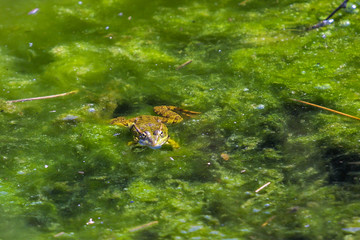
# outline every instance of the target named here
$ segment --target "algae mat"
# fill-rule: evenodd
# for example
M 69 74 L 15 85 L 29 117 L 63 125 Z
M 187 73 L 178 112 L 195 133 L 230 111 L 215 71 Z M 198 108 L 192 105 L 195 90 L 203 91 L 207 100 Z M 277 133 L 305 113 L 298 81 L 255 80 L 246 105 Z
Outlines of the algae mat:
M 312 30 L 308 29 L 327 17 L 342 2 L 320 0 L 246 1 L 164 1 L 120 0 L 4 1 L 0 2 L 2 12 L 0 19 L 0 129 L 0 239 L 328 239 L 356 239 L 360 237 L 359 165 L 360 159 L 358 121 L 288 100 L 292 98 L 308 101 L 353 115 L 360 115 L 359 51 L 360 29 L 358 8 L 359 2 L 353 1 L 334 15 L 330 25 Z M 170 136 L 181 144 L 179 149 L 164 147 L 158 150 L 131 147 L 126 144 L 132 139 L 130 131 L 109 124 L 110 119 L 119 116 L 132 117 L 152 113 L 152 108 L 159 105 L 172 105 L 203 113 L 197 117 L 169 127 Z M 51 95 L 74 90 L 79 93 L 56 98 L 14 103 L 5 101 Z

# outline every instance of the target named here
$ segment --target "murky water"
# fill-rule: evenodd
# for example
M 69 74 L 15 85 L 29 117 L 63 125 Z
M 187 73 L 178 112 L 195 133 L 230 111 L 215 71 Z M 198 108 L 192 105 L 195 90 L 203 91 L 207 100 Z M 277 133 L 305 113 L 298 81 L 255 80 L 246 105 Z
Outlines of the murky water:
M 4 1 L 0 2 L 2 12 L 0 19 L 0 109 L 0 216 L 0 239 L 355 239 L 359 238 L 360 218 L 359 184 L 360 162 L 358 121 L 290 100 L 292 98 L 304 100 L 354 115 L 360 115 L 359 51 L 360 29 L 358 9 L 359 2 L 352 2 L 333 16 L 331 24 L 315 30 L 307 30 L 327 17 L 342 1 L 284 1 L 144 1 L 140 0 L 26 1 Z M 172 105 L 203 113 L 197 117 L 169 127 L 170 136 L 180 144 L 179 150 L 166 147 L 157 150 L 127 146 L 132 137 L 128 129 L 110 125 L 110 119 L 119 116 L 133 117 L 144 114 L 153 114 L 152 108 L 159 105 Z M 64 93 L 74 90 L 78 93 L 55 98 L 13 103 L 5 101 Z M 178 68 L 189 60 L 193 62 Z

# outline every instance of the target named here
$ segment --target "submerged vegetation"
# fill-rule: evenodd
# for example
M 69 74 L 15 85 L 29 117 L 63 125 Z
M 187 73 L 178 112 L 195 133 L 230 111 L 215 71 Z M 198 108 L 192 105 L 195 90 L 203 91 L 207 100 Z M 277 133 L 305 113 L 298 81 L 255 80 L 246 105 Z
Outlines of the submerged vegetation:
M 279 1 L 252 0 L 238 1 L 151 1 L 134 0 L 38 1 L 28 0 L 15 3 L 3 1 L 0 5 L 4 11 L 0 16 L 0 92 L 0 163 L 0 239 L 302 239 L 357 239 L 360 235 L 359 167 L 360 159 L 358 121 L 295 102 L 290 98 L 299 99 L 358 116 L 360 107 L 359 57 L 360 24 L 357 6 L 360 2 L 347 2 L 347 6 L 336 13 L 331 24 L 312 30 L 311 26 L 325 19 L 342 2 L 321 0 Z M 110 120 L 118 116 L 131 117 L 151 114 L 153 106 L 170 105 L 198 111 L 203 114 L 171 127 L 171 137 L 181 145 L 179 149 L 164 148 L 156 150 L 145 148 L 133 148 L 126 145 L 133 138 L 128 130 L 110 124 Z M 63 97 L 24 102 L 8 102 L 14 99 L 31 98 L 69 92 L 75 89 L 79 92 Z

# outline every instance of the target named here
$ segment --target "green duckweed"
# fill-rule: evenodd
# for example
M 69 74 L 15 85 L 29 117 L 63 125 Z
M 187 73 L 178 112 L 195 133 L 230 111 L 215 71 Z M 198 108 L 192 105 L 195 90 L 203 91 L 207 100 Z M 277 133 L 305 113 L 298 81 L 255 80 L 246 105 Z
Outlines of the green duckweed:
M 327 17 L 341 2 L 320 0 L 248 1 L 155 1 L 129 0 L 39 1 L 1 2 L 0 30 L 0 216 L 0 239 L 235 239 L 358 239 L 360 234 L 359 169 L 359 134 L 357 121 L 289 100 L 293 98 L 308 101 L 353 115 L 359 115 L 360 103 L 359 61 L 360 22 L 357 8 L 360 2 L 352 1 L 332 17 L 333 23 L 322 28 L 308 30 Z M 144 114 L 153 114 L 152 108 L 158 105 L 173 105 L 203 113 L 197 117 L 169 127 L 170 136 L 181 144 L 179 149 L 164 148 L 157 150 L 127 146 L 132 137 L 128 129 L 110 125 L 111 118 L 121 116 L 132 117 Z M 6 101 L 74 91 L 79 93 L 57 98 L 15 103 Z M 190 59 L 191 63 L 179 69 L 176 68 Z

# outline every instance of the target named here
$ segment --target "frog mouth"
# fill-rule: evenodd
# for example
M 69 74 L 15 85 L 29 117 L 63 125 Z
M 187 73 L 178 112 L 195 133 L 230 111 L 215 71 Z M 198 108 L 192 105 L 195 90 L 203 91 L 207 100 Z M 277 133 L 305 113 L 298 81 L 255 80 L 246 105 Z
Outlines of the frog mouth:
M 159 140 L 159 136 L 160 136 L 162 132 L 163 124 L 161 124 L 159 129 L 157 130 L 158 132 L 158 134 L 156 134 L 152 135 L 156 138 L 153 139 L 148 131 L 143 132 L 141 129 L 136 126 L 136 123 L 134 123 L 132 127 L 134 127 L 139 136 L 143 136 L 143 138 L 140 138 L 138 142 L 140 145 L 147 146 L 152 149 L 157 149 L 161 148 L 161 146 L 167 142 L 169 138 L 169 135 L 168 137 L 164 139 L 160 139 L 160 142 Z
M 148 146 L 149 148 L 154 149 L 159 149 L 163 146 L 162 145 L 158 145 L 156 146 Z
M 153 149 L 157 149 L 161 148 L 161 146 L 167 142 L 169 138 L 169 135 L 168 137 L 164 139 L 158 140 L 158 136 L 154 139 L 149 138 L 147 139 L 141 139 L 139 140 L 139 144 L 146 146 L 147 146 Z
M 146 146 L 147 146 L 152 149 L 157 149 L 161 148 L 163 144 L 165 144 L 168 139 L 167 137 L 164 141 L 159 142 L 152 140 L 148 139 L 144 140 L 140 139 L 138 143 L 141 145 Z

